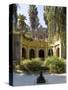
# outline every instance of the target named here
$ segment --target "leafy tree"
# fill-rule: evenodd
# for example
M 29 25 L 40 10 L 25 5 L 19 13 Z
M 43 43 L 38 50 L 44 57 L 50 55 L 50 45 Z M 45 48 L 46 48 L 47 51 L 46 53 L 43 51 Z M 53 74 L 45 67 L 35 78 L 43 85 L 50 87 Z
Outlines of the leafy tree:
M 34 29 L 38 28 L 39 24 L 39 20 L 37 15 L 38 15 L 37 9 L 35 5 L 30 5 L 29 8 L 29 17 L 32 30 L 33 29 Z
M 44 19 L 46 22 L 48 26 L 48 37 L 49 37 L 49 43 L 53 43 L 54 40 L 53 40 L 55 36 L 56 41 L 58 39 L 60 38 L 61 39 L 61 43 L 63 47 L 66 48 L 66 8 L 65 7 L 50 7 L 50 6 L 44 7 Z M 66 49 L 65 49 L 66 50 Z M 66 52 L 66 51 L 65 52 Z
M 28 31 L 28 27 L 30 27 L 25 23 L 26 17 L 24 15 L 20 15 L 18 16 L 19 24 L 19 30 L 23 32 L 24 33 Z
M 55 34 L 55 30 L 56 26 L 55 21 L 55 7 L 45 7 L 44 10 L 44 19 L 48 27 L 48 37 L 50 44 L 52 39 L 53 34 Z

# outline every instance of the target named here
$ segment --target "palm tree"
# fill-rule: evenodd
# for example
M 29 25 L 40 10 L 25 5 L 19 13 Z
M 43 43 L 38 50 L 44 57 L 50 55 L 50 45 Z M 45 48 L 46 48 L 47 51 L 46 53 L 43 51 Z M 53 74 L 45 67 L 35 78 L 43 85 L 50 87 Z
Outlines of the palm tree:
M 33 29 L 34 29 L 38 28 L 39 24 L 39 20 L 37 15 L 38 15 L 37 9 L 35 5 L 30 5 L 29 8 L 29 17 L 32 30 Z
M 29 26 L 25 23 L 26 17 L 23 15 L 19 15 L 18 17 L 19 27 L 18 27 L 20 31 L 24 34 L 28 31 Z

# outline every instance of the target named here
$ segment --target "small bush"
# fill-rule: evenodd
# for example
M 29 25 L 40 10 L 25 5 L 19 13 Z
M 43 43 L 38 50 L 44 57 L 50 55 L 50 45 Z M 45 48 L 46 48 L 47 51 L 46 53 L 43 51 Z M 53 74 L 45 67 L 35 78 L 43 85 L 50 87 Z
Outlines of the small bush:
M 34 58 L 36 59 L 32 59 L 31 64 L 31 71 L 38 71 L 42 70 L 42 65 L 43 61 L 39 58 Z
M 64 73 L 65 71 L 65 66 L 66 68 L 65 64 L 64 59 L 61 58 L 60 60 L 59 57 L 53 56 L 46 58 L 44 62 L 44 67 L 45 65 L 48 69 L 49 67 L 49 72 L 52 73 Z
M 28 60 L 24 60 L 21 62 L 20 69 L 28 72 L 33 72 L 40 71 L 42 68 L 42 63 L 43 63 L 40 58 L 34 58 L 36 59 Z
M 65 64 L 64 59 L 61 58 L 61 60 L 59 57 L 53 56 L 49 56 L 51 57 L 47 57 L 44 62 L 43 60 L 40 59 L 42 58 L 36 58 L 31 60 L 27 59 L 25 60 L 21 60 L 21 62 L 15 66 L 16 71 L 17 70 L 21 70 L 27 72 L 40 72 L 41 70 L 44 71 L 49 71 L 51 73 L 64 73 L 66 69 L 66 65 Z
M 30 71 L 28 69 L 30 68 L 27 68 L 31 66 L 30 65 L 31 61 L 27 59 L 22 61 L 21 61 L 20 65 L 20 69 L 24 71 Z
M 18 70 L 20 70 L 20 65 L 16 65 L 15 69 Z

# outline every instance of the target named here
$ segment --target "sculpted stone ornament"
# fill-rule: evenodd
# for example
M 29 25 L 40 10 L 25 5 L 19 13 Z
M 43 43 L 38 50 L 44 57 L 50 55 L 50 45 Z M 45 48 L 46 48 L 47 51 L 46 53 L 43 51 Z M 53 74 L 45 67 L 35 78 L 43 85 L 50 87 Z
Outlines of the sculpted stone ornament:
M 46 83 L 46 81 L 41 71 L 40 74 L 40 75 L 37 79 L 37 84 L 42 84 Z

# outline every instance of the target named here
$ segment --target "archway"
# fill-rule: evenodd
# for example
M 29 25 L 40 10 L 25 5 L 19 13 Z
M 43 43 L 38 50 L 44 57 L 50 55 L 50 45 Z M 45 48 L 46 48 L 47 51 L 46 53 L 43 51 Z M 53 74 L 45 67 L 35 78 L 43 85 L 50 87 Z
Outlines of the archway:
M 53 56 L 53 51 L 54 50 L 50 49 L 48 51 L 48 56 Z
M 59 58 L 59 50 L 61 49 L 57 48 L 56 53 L 56 54 Z
M 30 59 L 35 58 L 35 53 L 34 49 L 31 49 L 29 53 L 29 55 Z
M 44 58 L 44 50 L 39 50 L 39 56 L 40 58 Z
M 22 48 L 22 58 L 25 59 L 26 59 L 26 52 L 25 48 Z

